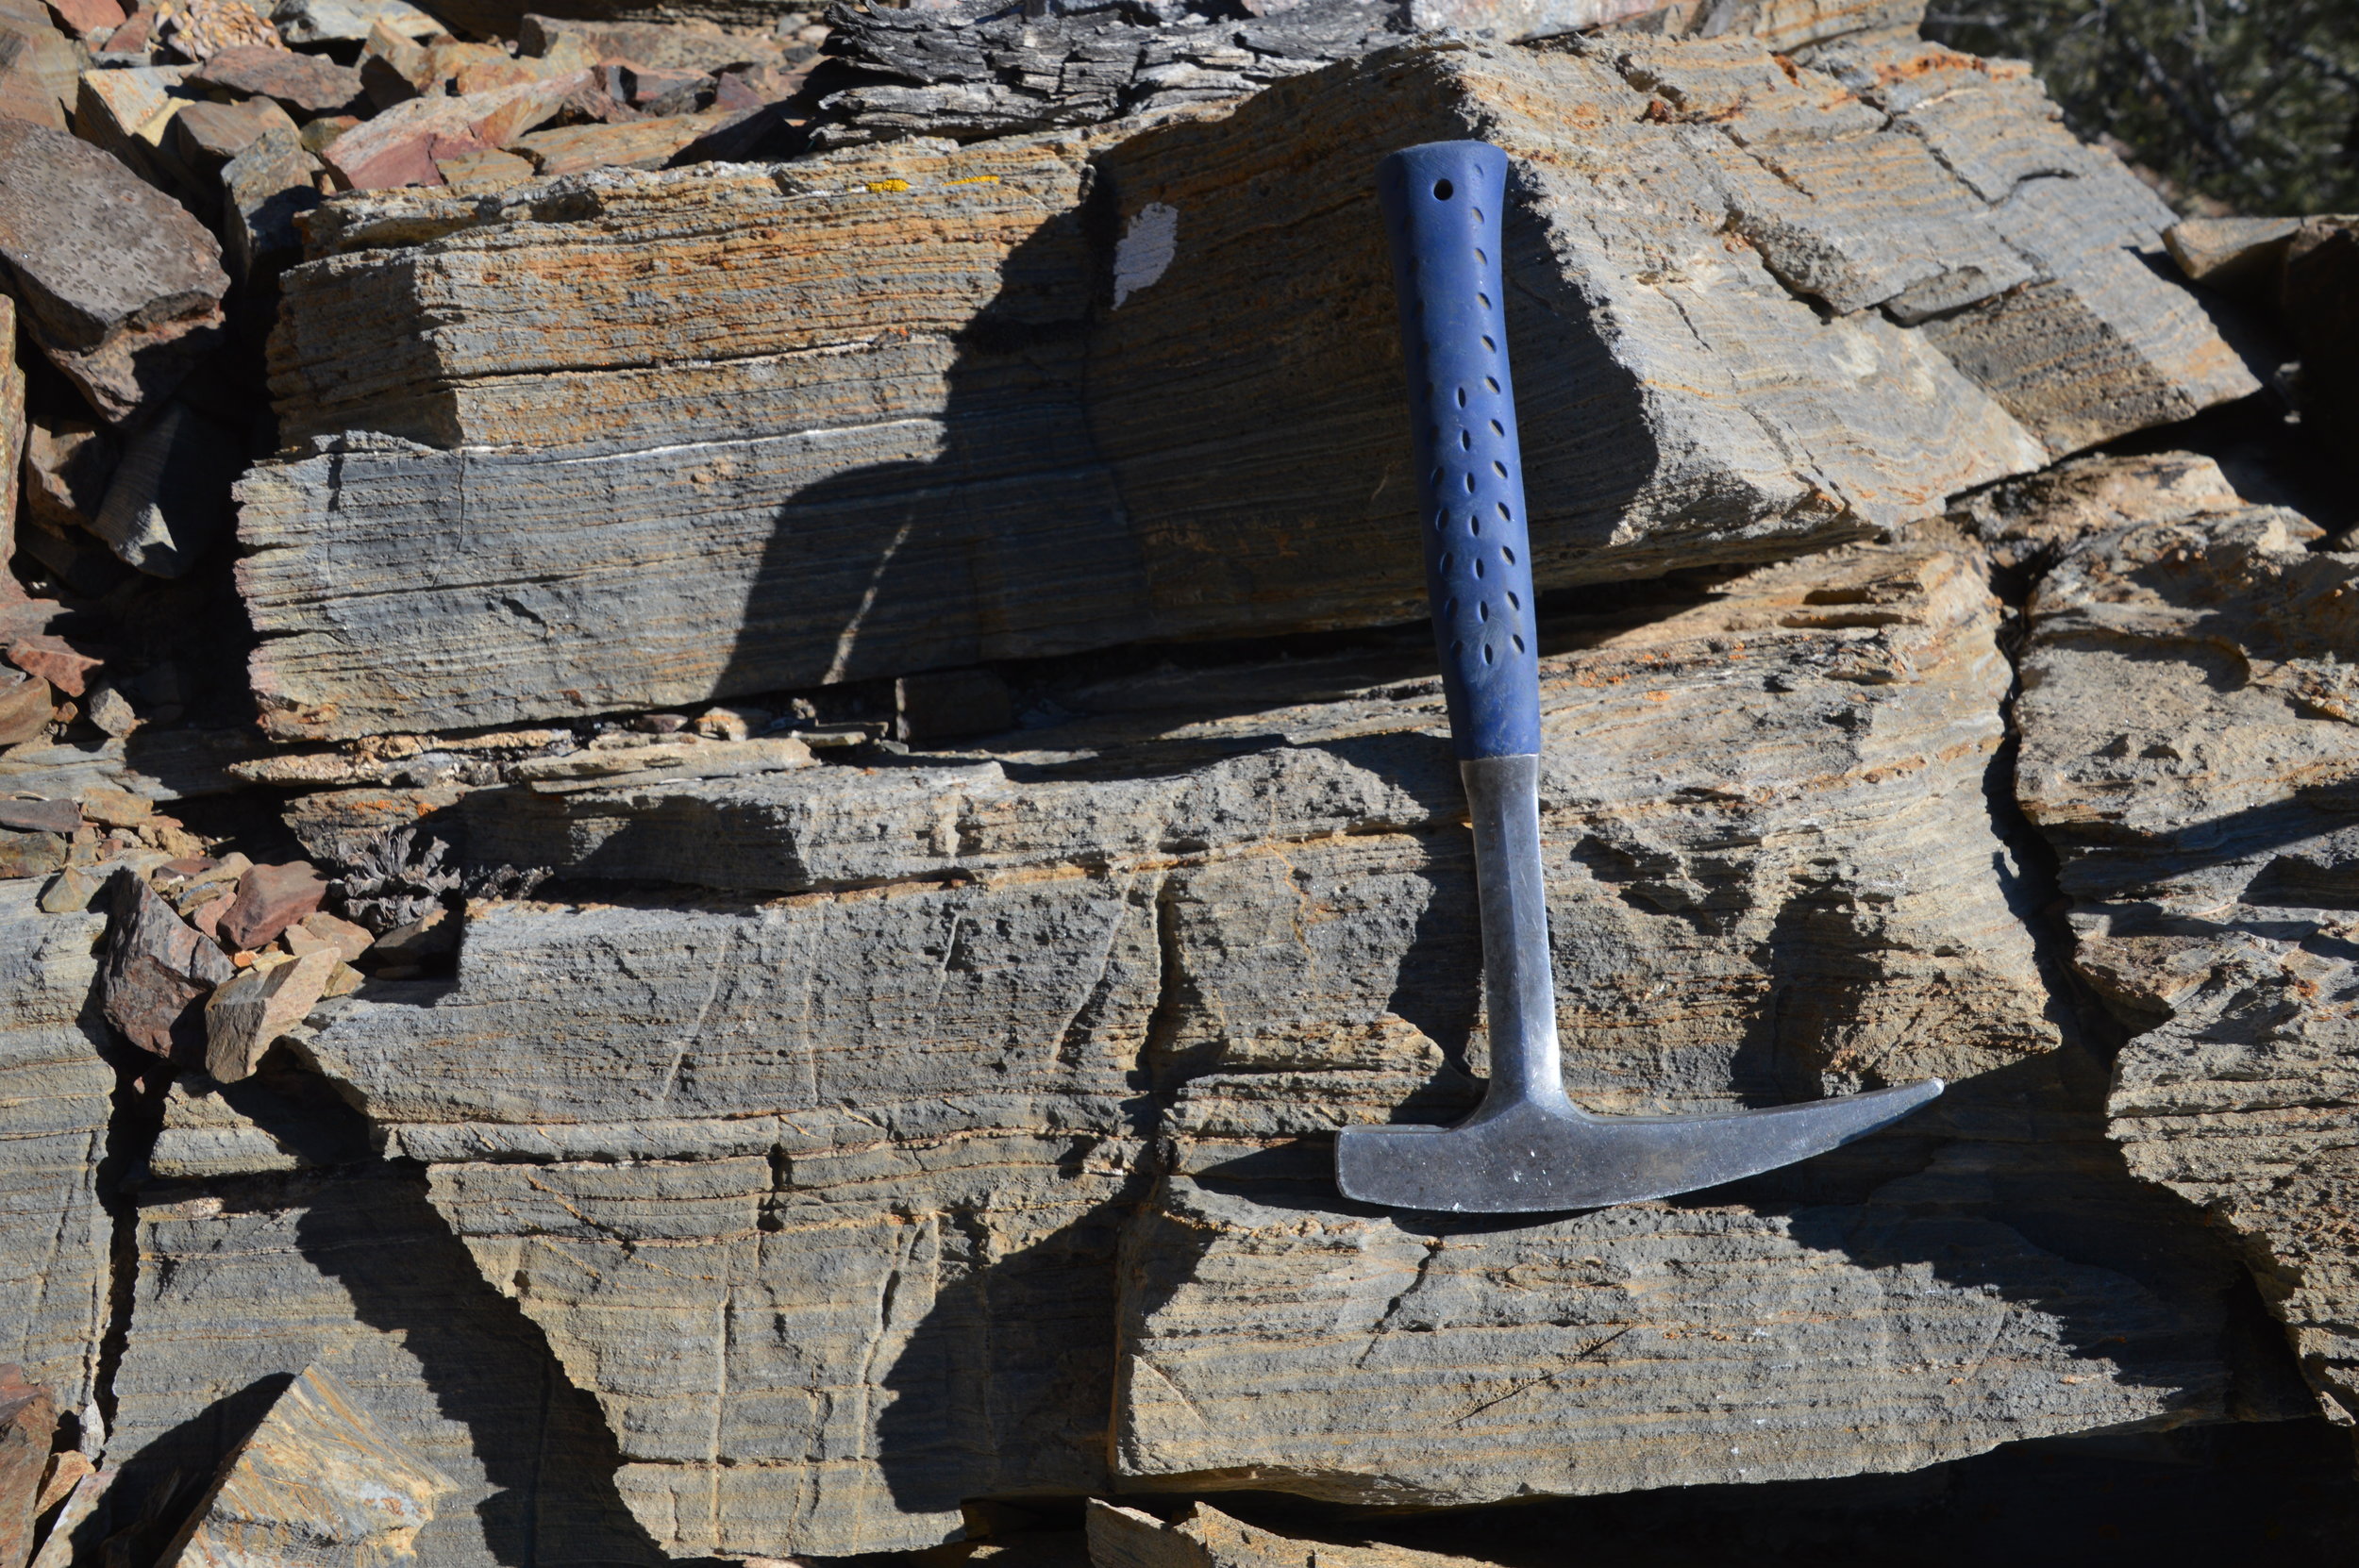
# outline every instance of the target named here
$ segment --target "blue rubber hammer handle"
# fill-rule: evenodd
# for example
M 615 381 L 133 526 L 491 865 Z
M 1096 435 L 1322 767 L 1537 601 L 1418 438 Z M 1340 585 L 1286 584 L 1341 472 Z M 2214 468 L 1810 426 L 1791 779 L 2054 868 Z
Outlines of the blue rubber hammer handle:
M 1378 189 L 1390 237 L 1413 417 L 1413 440 L 1430 600 L 1455 747 L 1461 759 L 1536 754 L 1539 750 L 1539 709 L 1531 566 L 1514 400 L 1506 348 L 1499 241 L 1508 158 L 1494 145 L 1467 141 L 1419 144 L 1388 155 L 1378 166 Z

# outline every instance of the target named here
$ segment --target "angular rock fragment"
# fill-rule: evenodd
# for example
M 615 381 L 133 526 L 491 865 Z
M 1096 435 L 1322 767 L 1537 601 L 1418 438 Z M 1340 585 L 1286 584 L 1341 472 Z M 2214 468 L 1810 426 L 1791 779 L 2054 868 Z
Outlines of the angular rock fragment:
M 300 258 L 301 241 L 294 220 L 317 207 L 322 199 L 315 181 L 322 166 L 292 130 L 274 130 L 259 137 L 224 168 L 221 178 L 225 207 L 225 252 L 230 270 L 241 281 L 253 282 L 271 277 Z
M 283 962 L 249 969 L 215 991 L 207 1003 L 206 1074 L 219 1083 L 232 1083 L 250 1076 L 272 1045 L 304 1020 L 322 999 L 341 960 L 333 950 L 317 950 Z
M 325 1365 L 384 1432 L 459 1487 L 440 1496 L 413 1545 L 426 1565 L 568 1561 L 661 1568 L 664 1562 L 614 1500 L 612 1447 L 587 1398 L 567 1385 L 539 1333 L 474 1268 L 412 1176 L 362 1163 L 355 1170 L 237 1176 L 216 1171 L 208 1184 L 150 1184 L 140 1193 L 136 1312 L 140 1322 L 114 1381 L 119 1405 L 109 1446 L 125 1479 L 93 1528 L 103 1537 L 134 1522 L 141 1499 L 216 1472 L 297 1366 Z M 248 1148 L 274 1159 L 283 1143 L 348 1163 L 350 1127 L 322 1127 L 339 1102 L 328 1094 L 290 1105 Z
M 185 193 L 192 183 L 173 146 L 171 125 L 195 100 L 177 92 L 191 68 L 184 65 L 140 65 L 84 72 L 76 94 L 73 128 L 79 137 L 103 148 L 144 180 L 170 193 Z
M 22 830 L 34 830 L 69 837 L 81 826 L 81 812 L 73 801 L 34 798 L 0 798 L 0 826 Z
M 43 679 L 10 671 L 0 671 L 0 745 L 15 745 L 38 739 L 47 734 L 54 709 L 51 689 Z
M 62 527 L 84 528 L 101 506 L 115 462 L 112 441 L 104 429 L 85 423 L 36 420 L 29 425 L 24 454 L 23 469 L 25 508 L 31 516 Z
M 328 884 L 309 862 L 295 861 L 283 864 L 254 866 L 240 878 L 235 902 L 220 922 L 223 938 L 241 949 L 257 949 L 275 940 L 281 931 L 319 910 Z
M 300 135 L 291 118 L 269 99 L 233 104 L 204 102 L 190 105 L 172 119 L 171 141 L 193 181 L 204 181 L 205 209 L 209 219 L 219 225 L 219 184 L 221 171 L 266 132 L 276 129 L 292 138 Z
M 2274 293 L 2290 240 L 2302 225 L 2300 218 L 2217 218 L 2183 220 L 2165 232 L 2165 242 L 2172 259 L 2188 280 L 2234 292 L 2265 297 Z
M 1504 1231 L 1433 1232 L 1337 1205 L 1324 1136 L 1347 1120 L 1448 1119 L 1468 1103 L 1484 1060 L 1462 805 L 1421 628 L 1385 654 L 1102 681 L 1058 697 L 1080 716 L 1027 744 L 865 773 L 844 767 L 470 794 L 477 853 L 530 847 L 573 876 L 689 879 L 760 892 L 691 909 L 645 896 L 477 909 L 453 982 L 418 982 L 348 1003 L 305 1050 L 370 1109 L 391 1153 L 429 1163 L 434 1203 L 606 1410 L 627 1460 L 617 1483 L 666 1551 L 850 1554 L 940 1542 L 975 1493 L 1246 1485 L 1396 1501 L 1905 1467 L 2036 1433 L 2216 1418 L 2238 1398 L 2216 1349 L 2234 1266 L 2111 1164 L 2084 1088 L 2095 1061 L 2053 1008 L 1982 791 L 2011 674 L 1997 645 L 1998 610 L 1969 557 L 1924 546 L 1847 550 L 1654 605 L 1549 624 L 1546 851 L 1570 1089 L 1601 1111 L 1725 1109 L 1942 1072 L 1958 1081 L 1933 1118 L 1765 1189 Z M 725 1369 L 649 1346 L 710 1345 L 726 1312 Z
M 25 673 L 43 679 L 53 688 L 70 696 L 81 696 L 105 662 L 104 655 L 58 636 L 38 633 L 15 639 L 6 649 L 7 661 Z
M 75 1540 L 79 1527 L 91 1516 L 119 1473 L 110 1468 L 103 1468 L 76 1478 L 49 1523 L 49 1532 L 29 1568 L 71 1568 Z
M 336 139 L 322 156 L 345 189 L 369 190 L 413 184 L 437 184 L 442 177 L 433 163 L 438 144 L 455 151 L 501 147 L 551 116 L 567 97 L 589 84 L 586 72 L 543 79 L 527 80 L 454 96 L 419 97 L 395 105 Z
M 63 132 L 75 101 L 79 62 L 73 42 L 54 26 L 40 0 L 7 0 L 0 4 L 0 120 L 22 122 Z
M 193 1063 L 203 1059 L 205 1031 L 198 1005 L 209 993 L 231 979 L 237 973 L 220 947 L 190 926 L 136 874 L 127 870 L 116 874 L 112 891 L 113 916 L 100 986 L 104 1017 L 136 1045 L 159 1057 Z
M 109 32 L 126 20 L 126 11 L 118 0 L 50 0 L 50 8 L 75 36 L 88 40 L 94 34 Z
M 2359 1126 L 2359 1041 L 2351 1015 L 2359 982 L 2351 911 L 2359 908 L 2359 848 L 2351 815 L 2359 806 L 2358 558 L 2305 548 L 2319 531 L 2292 512 L 2255 508 L 2159 520 L 2095 535 L 2066 555 L 2033 596 L 2019 715 L 2024 739 L 2018 788 L 2024 809 L 2059 848 L 2082 974 L 2134 1033 L 2119 1053 L 2109 1112 L 2132 1170 L 2198 1204 L 2240 1243 L 2331 1419 L 2359 1421 L 2359 1279 L 2349 1219 L 2359 1197 L 2349 1152 Z
M 45 877 L 66 865 L 68 848 L 64 839 L 46 832 L 21 832 L 0 829 L 0 878 Z
M 84 815 L 95 822 L 117 827 L 138 826 L 149 820 L 153 809 L 152 803 L 144 797 L 129 791 L 101 785 L 83 788 L 77 792 L 75 798 Z
M 607 125 L 563 126 L 528 133 L 509 143 L 507 150 L 530 159 L 538 175 L 552 176 L 605 167 L 652 169 L 663 167 L 680 149 L 715 129 L 730 117 L 731 111 L 683 114 Z
M 176 396 L 125 438 L 123 455 L 90 529 L 125 563 L 149 575 L 168 578 L 185 575 L 218 538 L 227 522 L 230 487 L 241 467 L 243 443 L 236 433 Z
M 313 1364 L 290 1382 L 234 1454 L 159 1561 L 187 1568 L 224 1562 L 291 1565 L 329 1560 L 385 1564 L 415 1559 L 417 1535 L 434 1517 L 438 1498 L 455 1489 L 455 1483 L 378 1425 L 350 1390 L 323 1368 Z
M 31 337 L 105 418 L 115 422 L 168 392 L 218 337 L 226 284 L 217 241 L 176 202 L 141 181 L 107 154 L 62 132 L 0 119 L 0 254 L 12 276 Z
M 11 1568 L 23 1568 L 33 1548 L 37 1501 L 51 1457 L 51 1444 L 58 1413 L 50 1389 L 25 1380 L 22 1366 L 0 1363 L 0 1563 Z
M 222 50 L 206 60 L 190 77 L 192 83 L 274 101 L 286 110 L 306 116 L 350 112 L 362 92 L 359 71 L 319 55 L 298 54 L 280 48 L 242 46 Z

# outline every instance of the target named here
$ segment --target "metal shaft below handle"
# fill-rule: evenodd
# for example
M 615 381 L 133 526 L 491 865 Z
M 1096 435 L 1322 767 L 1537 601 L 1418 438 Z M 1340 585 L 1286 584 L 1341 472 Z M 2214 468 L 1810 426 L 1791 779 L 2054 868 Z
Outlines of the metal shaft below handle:
M 1563 1085 L 1555 1010 L 1538 809 L 1538 757 L 1530 756 L 1466 759 L 1460 768 L 1471 812 L 1491 1052 L 1491 1070 L 1486 1095 L 1473 1120 L 1488 1120 L 1526 1104 L 1554 1112 L 1573 1109 Z

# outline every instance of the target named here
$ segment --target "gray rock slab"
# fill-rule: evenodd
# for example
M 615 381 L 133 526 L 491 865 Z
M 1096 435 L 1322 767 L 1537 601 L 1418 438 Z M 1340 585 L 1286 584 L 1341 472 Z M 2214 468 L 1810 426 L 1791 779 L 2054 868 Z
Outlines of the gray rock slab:
M 38 879 L 0 881 L 0 1359 L 20 1363 L 30 1379 L 50 1386 L 60 1411 L 79 1412 L 91 1397 L 112 1272 L 109 1255 L 111 1226 L 97 1192 L 116 1076 L 98 1052 L 106 1032 L 92 996 L 98 967 L 94 950 L 107 926 L 104 913 L 44 914 L 37 906 Z
M 2092 535 L 2064 555 L 2033 598 L 2023 700 L 2023 807 L 2062 853 L 2082 974 L 2134 1033 L 2118 1055 L 2110 1126 L 2135 1173 L 2193 1201 L 2239 1243 L 2331 1420 L 2359 1421 L 2359 1277 L 2351 1243 L 2353 1127 L 2359 1127 L 2359 1041 L 2351 1011 L 2359 993 L 2359 687 L 2352 682 L 2359 558 L 2313 549 L 2320 531 L 2294 513 L 2257 508 L 2183 513 Z
M 476 1568 L 523 1561 L 660 1565 L 663 1560 L 622 1507 L 614 1487 L 615 1451 L 594 1404 L 567 1382 L 544 1336 L 475 1267 L 414 1174 L 363 1165 L 334 1172 L 148 1185 L 139 1195 L 135 1327 L 113 1382 L 117 1411 L 107 1460 L 123 1473 L 103 1505 L 102 1536 L 139 1519 L 155 1498 L 212 1476 L 291 1381 L 309 1367 L 324 1367 L 393 1439 L 456 1483 L 414 1539 L 420 1568 Z
M 2113 160 L 2065 137 L 2033 90 L 2004 72 L 1969 70 L 1896 115 L 1810 69 L 1789 80 L 1755 40 L 1611 37 L 1575 52 L 1418 47 L 1337 63 L 1223 108 L 962 147 L 918 139 L 778 166 L 590 175 L 480 199 L 402 192 L 331 202 L 310 220 L 316 258 L 293 271 L 272 363 L 285 432 L 317 450 L 255 468 L 243 484 L 241 587 L 264 638 L 253 679 L 275 735 L 320 739 L 614 711 L 1160 637 L 1251 634 L 1413 620 L 1420 589 L 1400 456 L 1389 278 L 1365 180 L 1377 156 L 1406 136 L 1448 134 L 1478 110 L 1520 162 L 1507 244 L 1538 578 L 1547 587 L 1805 551 L 1935 512 L 1952 493 L 2042 464 L 2056 450 L 2232 397 L 2250 385 L 2181 287 L 2114 251 L 2154 239 L 2152 201 Z M 2020 364 L 1934 343 L 1972 309 L 2040 292 L 2121 350 L 2079 377 L 2040 437 L 2007 402 Z M 2061 138 L 2056 170 L 1993 195 L 1907 118 L 1986 99 L 1976 145 Z M 668 258 L 659 288 L 636 269 L 649 244 Z M 1106 219 L 1079 220 L 1085 176 Z

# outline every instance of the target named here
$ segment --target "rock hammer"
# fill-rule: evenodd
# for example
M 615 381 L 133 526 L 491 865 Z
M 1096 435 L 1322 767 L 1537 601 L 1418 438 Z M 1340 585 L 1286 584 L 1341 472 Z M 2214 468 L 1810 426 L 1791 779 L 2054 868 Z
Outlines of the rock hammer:
M 1510 160 L 1491 144 L 1463 141 L 1418 144 L 1386 156 L 1378 168 L 1378 191 L 1390 236 L 1411 408 L 1427 581 L 1451 732 L 1470 809 L 1491 1057 L 1487 1093 L 1473 1114 L 1450 1128 L 1398 1125 L 1346 1128 L 1336 1142 L 1337 1182 L 1347 1197 L 1394 1208 L 1457 1212 L 1548 1211 L 1593 1208 L 1699 1190 L 1804 1159 L 1894 1123 L 1942 1093 L 1938 1078 L 1832 1099 L 1729 1114 L 1680 1117 L 1594 1116 L 1572 1103 L 1563 1085 L 1555 1016 L 1538 809 L 1540 718 L 1532 576 L 1506 342 L 1501 237 Z

